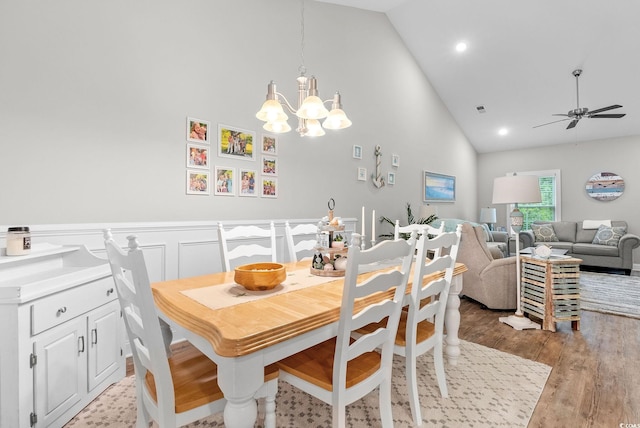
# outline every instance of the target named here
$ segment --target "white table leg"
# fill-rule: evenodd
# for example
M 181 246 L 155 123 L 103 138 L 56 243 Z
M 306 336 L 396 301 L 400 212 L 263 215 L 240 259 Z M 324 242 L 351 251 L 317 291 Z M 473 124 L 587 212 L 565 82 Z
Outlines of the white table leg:
M 462 274 L 453 277 L 449 294 L 446 306 L 445 319 L 444 321 L 446 334 L 445 341 L 445 353 L 448 358 L 448 362 L 452 365 L 457 365 L 457 361 L 460 354 L 460 341 L 458 337 L 458 333 L 460 324 L 460 314 L 459 310 L 460 306 L 460 299 L 459 295 L 463 288 Z
M 264 382 L 264 372 L 262 359 L 254 353 L 246 357 L 232 358 L 226 358 L 218 362 L 218 381 L 227 401 L 224 411 L 224 423 L 227 428 L 253 428 L 257 418 L 257 405 L 254 395 Z

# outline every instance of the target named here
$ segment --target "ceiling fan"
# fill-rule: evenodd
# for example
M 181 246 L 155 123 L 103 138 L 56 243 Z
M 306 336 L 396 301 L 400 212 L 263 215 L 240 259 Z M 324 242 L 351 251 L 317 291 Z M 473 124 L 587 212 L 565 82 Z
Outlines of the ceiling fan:
M 579 77 L 583 70 L 577 69 L 572 72 L 576 79 L 577 106 L 576 109 L 571 110 L 566 114 L 553 114 L 553 116 L 566 116 L 566 118 L 532 127 L 535 128 L 567 120 L 571 120 L 566 129 L 570 129 L 575 127 L 580 119 L 587 118 L 621 118 L 625 116 L 625 114 L 601 114 L 599 113 L 623 107 L 620 105 L 613 105 L 590 111 L 586 107 L 580 108 L 579 103 Z

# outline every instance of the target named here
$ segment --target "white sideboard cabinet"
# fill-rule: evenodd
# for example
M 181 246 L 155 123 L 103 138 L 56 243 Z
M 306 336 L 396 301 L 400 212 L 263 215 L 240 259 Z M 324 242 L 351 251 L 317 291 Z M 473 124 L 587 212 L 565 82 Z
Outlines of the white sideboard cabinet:
M 123 378 L 126 368 L 124 350 L 124 326 L 108 262 L 94 255 L 83 246 L 62 246 L 41 244 L 33 247 L 30 254 L 21 256 L 6 256 L 5 249 L 0 249 L 0 428 L 61 427 L 107 387 Z

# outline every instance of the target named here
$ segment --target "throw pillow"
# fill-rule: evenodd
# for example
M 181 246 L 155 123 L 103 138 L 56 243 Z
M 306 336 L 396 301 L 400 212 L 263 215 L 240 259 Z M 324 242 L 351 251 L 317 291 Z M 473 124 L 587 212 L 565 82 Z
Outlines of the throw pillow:
M 536 242 L 558 242 L 559 240 L 556 235 L 552 224 L 532 224 L 531 226 L 533 231 Z
M 595 244 L 605 245 L 617 247 L 620 239 L 626 232 L 626 227 L 623 226 L 619 227 L 612 227 L 601 225 L 598 229 L 592 243 Z

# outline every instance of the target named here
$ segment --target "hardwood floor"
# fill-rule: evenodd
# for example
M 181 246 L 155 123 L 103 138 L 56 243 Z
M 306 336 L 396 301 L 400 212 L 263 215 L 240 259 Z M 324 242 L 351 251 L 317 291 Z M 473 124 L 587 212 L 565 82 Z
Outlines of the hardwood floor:
M 472 342 L 546 364 L 553 368 L 530 421 L 528 428 L 555 428 L 592 427 L 597 428 L 640 427 L 640 320 L 582 310 L 580 331 L 572 331 L 570 322 L 557 323 L 557 332 L 537 330 L 518 331 L 498 321 L 499 317 L 511 313 L 484 309 L 472 300 L 462 299 L 460 310 L 461 316 L 460 339 Z M 127 375 L 133 374 L 132 359 L 128 358 Z
M 519 331 L 499 322 L 498 318 L 510 313 L 483 309 L 481 305 L 471 300 L 463 299 L 460 309 L 461 315 L 460 339 L 476 343 L 546 364 L 553 368 L 542 394 L 529 423 L 528 428 L 579 427 L 609 427 L 640 426 L 640 320 L 624 317 L 585 311 L 581 314 L 580 331 L 572 331 L 570 322 L 557 323 L 557 332 L 534 330 Z

